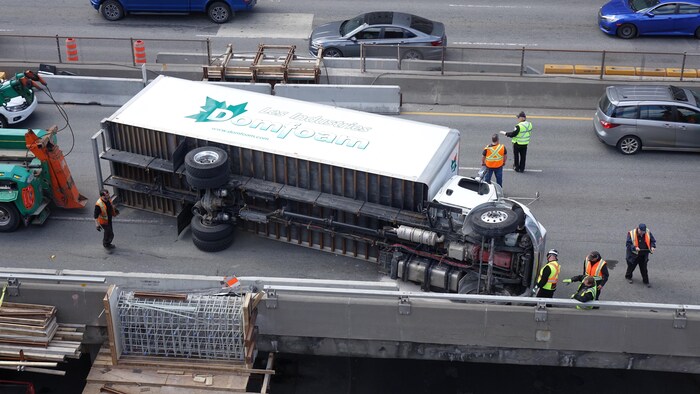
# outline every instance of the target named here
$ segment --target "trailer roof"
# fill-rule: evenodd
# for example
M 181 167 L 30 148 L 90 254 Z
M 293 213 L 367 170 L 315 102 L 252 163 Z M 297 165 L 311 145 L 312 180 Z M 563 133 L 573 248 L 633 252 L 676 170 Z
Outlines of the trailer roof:
M 457 173 L 459 132 L 449 128 L 387 116 L 368 113 L 252 92 L 207 83 L 160 76 L 107 119 L 108 121 L 277 154 L 428 184 L 448 160 L 453 172 Z

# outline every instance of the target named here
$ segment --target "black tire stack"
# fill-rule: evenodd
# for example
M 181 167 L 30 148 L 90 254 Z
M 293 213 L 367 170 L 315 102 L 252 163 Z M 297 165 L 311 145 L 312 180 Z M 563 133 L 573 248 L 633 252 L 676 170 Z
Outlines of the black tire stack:
M 227 153 L 222 149 L 214 147 L 201 147 L 188 152 L 185 158 L 186 180 L 192 188 L 200 190 L 212 188 L 218 188 L 229 182 L 230 172 Z M 232 223 L 207 223 L 201 214 L 195 214 L 191 222 L 191 230 L 194 245 L 200 250 L 208 252 L 215 252 L 227 249 L 234 240 L 234 227 Z

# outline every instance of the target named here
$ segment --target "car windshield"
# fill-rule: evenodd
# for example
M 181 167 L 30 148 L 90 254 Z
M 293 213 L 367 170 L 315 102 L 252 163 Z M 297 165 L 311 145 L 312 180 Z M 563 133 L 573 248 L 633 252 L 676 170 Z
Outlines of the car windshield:
M 340 36 L 344 36 L 351 32 L 360 26 L 365 23 L 365 15 L 361 15 L 354 18 L 345 21 L 341 24 L 340 29 Z
M 659 4 L 659 0 L 629 0 L 629 4 L 631 9 L 635 11 L 635 12 L 640 10 L 655 6 L 655 5 Z

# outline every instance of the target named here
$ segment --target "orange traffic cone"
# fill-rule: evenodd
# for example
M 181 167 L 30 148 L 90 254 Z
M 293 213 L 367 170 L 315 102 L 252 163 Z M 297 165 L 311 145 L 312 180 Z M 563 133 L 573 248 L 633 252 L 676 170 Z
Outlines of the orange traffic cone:
M 145 46 L 144 41 L 140 40 L 136 40 L 134 43 L 134 63 L 137 64 L 144 64 L 146 63 L 146 59 Z
M 66 41 L 66 45 L 67 61 L 71 62 L 75 62 L 79 61 L 77 42 L 74 38 L 67 38 Z

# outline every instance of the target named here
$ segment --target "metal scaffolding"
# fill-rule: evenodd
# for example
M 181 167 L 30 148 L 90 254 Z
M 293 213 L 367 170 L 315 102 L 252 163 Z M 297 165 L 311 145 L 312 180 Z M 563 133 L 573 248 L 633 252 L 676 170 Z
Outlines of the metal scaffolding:
M 244 360 L 245 354 L 243 331 L 243 297 L 227 297 L 200 295 L 189 295 L 186 300 L 150 298 L 136 298 L 133 292 L 122 292 L 119 297 L 118 308 L 121 327 L 120 331 L 123 347 L 123 354 L 150 356 L 177 357 L 226 360 Z

